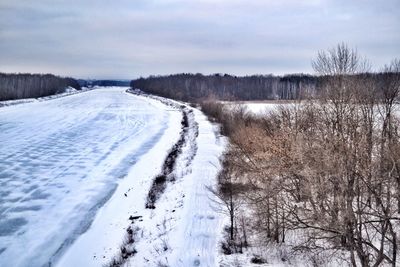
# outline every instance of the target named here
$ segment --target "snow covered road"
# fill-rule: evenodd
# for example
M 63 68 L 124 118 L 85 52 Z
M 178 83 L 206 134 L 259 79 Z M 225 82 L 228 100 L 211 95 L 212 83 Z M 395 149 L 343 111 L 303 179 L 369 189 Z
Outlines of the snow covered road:
M 135 178 L 134 166 L 142 164 L 141 174 L 150 177 L 159 170 L 168 148 L 175 142 L 179 134 L 180 113 L 154 100 L 134 96 L 125 92 L 126 88 L 103 88 L 88 92 L 43 102 L 37 102 L 1 108 L 0 115 L 0 266 L 35 266 L 52 265 L 75 239 L 88 229 L 95 217 L 99 207 L 110 202 L 110 197 L 120 199 L 128 189 L 119 184 L 130 185 Z M 143 158 L 152 152 L 151 164 L 143 164 Z M 121 223 L 121 231 L 126 226 Z M 121 240 L 119 235 L 115 242 Z

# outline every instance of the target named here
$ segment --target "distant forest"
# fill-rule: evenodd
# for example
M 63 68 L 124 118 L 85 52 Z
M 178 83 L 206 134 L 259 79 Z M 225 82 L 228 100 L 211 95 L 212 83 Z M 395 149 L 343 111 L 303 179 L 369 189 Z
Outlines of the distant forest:
M 200 74 L 175 74 L 167 76 L 151 76 L 147 78 L 141 78 L 131 81 L 131 87 L 139 89 L 145 92 L 179 100 L 188 101 L 194 101 L 211 99 L 226 100 L 287 100 L 317 97 L 325 81 L 328 76 L 316 76 L 305 74 L 294 74 L 282 76 L 266 75 L 258 75 L 238 77 L 225 74 L 204 75 Z M 366 73 L 355 75 L 358 80 L 363 80 L 367 79 L 374 82 L 383 82 L 388 74 L 376 73 Z
M 77 81 L 72 78 L 68 78 L 60 77 L 50 74 L 10 74 L 0 73 L 0 101 L 5 100 L 9 100 L 27 98 L 34 98 L 51 95 L 62 92 L 69 86 L 79 90 L 82 88 Z
M 131 87 L 140 89 L 146 92 L 176 99 L 187 101 L 210 98 L 222 100 L 257 100 L 296 99 L 306 95 L 311 95 L 315 94 L 318 83 L 318 78 L 311 75 L 301 74 L 287 75 L 282 77 L 271 75 L 258 75 L 239 77 L 226 74 L 203 75 L 201 74 L 176 74 L 167 76 L 151 76 L 148 78 L 140 78 L 131 82 Z
M 82 87 L 104 86 L 128 86 L 130 85 L 130 81 L 128 80 L 87 80 L 79 79 L 78 82 Z

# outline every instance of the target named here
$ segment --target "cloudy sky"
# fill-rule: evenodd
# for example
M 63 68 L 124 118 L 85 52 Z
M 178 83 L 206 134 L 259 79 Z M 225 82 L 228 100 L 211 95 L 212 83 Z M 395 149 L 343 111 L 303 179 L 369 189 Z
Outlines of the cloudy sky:
M 400 55 L 400 0 L 303 0 L 132 0 L 0 0 L 0 72 L 21 72 L 52 73 L 80 78 L 135 78 L 141 76 L 187 72 L 246 74 L 279 74 L 305 72 L 312 73 L 311 62 L 318 50 L 325 50 L 343 41 L 358 49 L 359 53 L 367 57 L 376 69 Z

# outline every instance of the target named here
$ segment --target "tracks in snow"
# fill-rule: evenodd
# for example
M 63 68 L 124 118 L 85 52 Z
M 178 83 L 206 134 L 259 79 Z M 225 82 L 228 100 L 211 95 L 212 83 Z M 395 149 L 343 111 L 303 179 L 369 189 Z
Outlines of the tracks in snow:
M 197 144 L 196 140 L 199 133 L 199 128 L 198 124 L 195 120 L 193 110 L 186 106 L 172 100 L 156 96 L 145 94 L 127 89 L 128 93 L 139 95 L 157 100 L 168 106 L 180 111 L 182 113 L 181 128 L 179 139 L 172 147 L 164 160 L 161 172 L 153 179 L 152 183 L 147 195 L 145 209 L 156 210 L 156 203 L 164 193 L 169 183 L 174 184 L 177 180 L 182 178 L 191 171 L 191 164 L 197 152 Z M 137 252 L 135 245 L 144 234 L 145 229 L 137 225 L 140 222 L 151 220 L 153 215 L 150 213 L 150 217 L 142 216 L 129 216 L 131 223 L 126 230 L 126 234 L 117 255 L 110 261 L 109 266 L 121 266 L 125 264 L 129 258 L 133 257 Z M 168 251 L 168 245 L 165 240 L 162 240 L 161 249 L 156 248 L 157 253 Z M 166 232 L 165 220 L 163 221 L 164 235 Z M 184 194 L 180 197 L 185 198 Z M 170 212 L 174 213 L 175 209 Z

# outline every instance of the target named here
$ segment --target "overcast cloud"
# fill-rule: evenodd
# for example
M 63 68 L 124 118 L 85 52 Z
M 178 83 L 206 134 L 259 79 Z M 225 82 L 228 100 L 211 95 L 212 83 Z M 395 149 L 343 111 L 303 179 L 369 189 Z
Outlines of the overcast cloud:
M 318 50 L 327 49 L 342 41 L 347 43 L 369 59 L 376 70 L 395 57 L 400 58 L 400 0 L 375 1 L 369 0 L 308 0 L 304 1 L 292 0 L 212 0 L 116 0 L 112 1 L 98 0 L 77 1 L 71 0 L 0 0 L 0 72 L 19 72 L 52 73 L 83 78 L 132 78 L 154 74 L 163 74 L 187 72 L 246 74 L 291 73 L 305 72 L 312 73 L 311 62 Z

